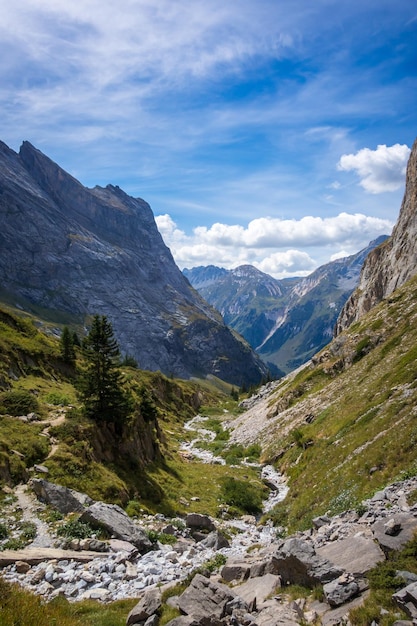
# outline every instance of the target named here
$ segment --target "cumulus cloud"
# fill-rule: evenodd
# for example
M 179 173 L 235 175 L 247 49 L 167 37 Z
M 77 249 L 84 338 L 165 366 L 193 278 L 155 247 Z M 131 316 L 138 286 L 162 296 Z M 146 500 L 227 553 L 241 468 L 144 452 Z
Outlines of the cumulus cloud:
M 357 252 L 381 234 L 390 234 L 393 225 L 390 221 L 361 214 L 340 213 L 338 216 L 325 218 L 309 216 L 298 219 L 286 220 L 268 217 L 258 218 L 249 222 L 247 226 L 216 223 L 209 227 L 201 226 L 194 228 L 190 236 L 180 229 L 168 214 L 157 216 L 156 221 L 165 242 L 170 248 L 177 263 L 181 268 L 212 264 L 230 269 L 243 264 L 252 264 L 262 271 L 278 278 L 307 275 L 331 258 L 338 258 Z
M 395 144 L 389 147 L 385 145 L 379 145 L 375 151 L 365 147 L 354 154 L 344 154 L 340 159 L 338 165 L 338 169 L 344 171 L 355 171 L 360 177 L 360 185 L 368 192 L 374 194 L 393 191 L 397 190 L 404 184 L 404 180 L 408 158 L 410 153 L 410 148 L 406 145 Z

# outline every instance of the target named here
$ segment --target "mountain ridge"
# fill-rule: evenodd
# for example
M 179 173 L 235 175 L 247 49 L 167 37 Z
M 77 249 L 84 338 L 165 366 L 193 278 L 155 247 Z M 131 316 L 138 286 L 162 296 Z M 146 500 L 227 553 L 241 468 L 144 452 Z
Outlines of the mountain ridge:
M 214 375 L 236 385 L 259 383 L 267 374 L 267 368 L 244 340 L 226 326 L 220 316 L 189 284 L 176 265 L 157 228 L 150 206 L 142 199 L 129 196 L 116 186 L 87 188 L 27 141 L 23 143 L 18 155 L 3 143 L 0 147 L 0 209 L 3 230 L 0 234 L 0 277 L 2 289 L 17 299 L 20 306 L 39 306 L 47 310 L 58 319 L 76 317 L 81 325 L 88 326 L 90 316 L 96 313 L 105 314 L 111 321 L 122 351 L 134 357 L 142 369 L 156 370 L 182 377 Z
M 221 313 L 226 323 L 239 332 L 270 366 L 271 370 L 283 375 L 300 366 L 331 340 L 338 315 L 348 297 L 357 285 L 362 265 L 368 253 L 385 240 L 387 236 L 381 236 L 356 254 L 330 262 L 318 268 L 308 276 L 281 280 L 272 277 L 249 265 L 245 265 L 229 270 L 213 266 L 184 269 L 183 273 L 207 301 Z

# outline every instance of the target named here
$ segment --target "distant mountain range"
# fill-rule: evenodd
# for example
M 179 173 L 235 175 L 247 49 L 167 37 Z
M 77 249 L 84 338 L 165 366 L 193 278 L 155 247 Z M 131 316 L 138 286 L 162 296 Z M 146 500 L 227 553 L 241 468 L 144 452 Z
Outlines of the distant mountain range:
M 307 277 L 277 280 L 249 265 L 244 265 L 232 270 L 212 266 L 184 269 L 183 273 L 203 297 L 222 314 L 224 322 L 240 333 L 269 365 L 274 373 L 280 375 L 290 372 L 305 362 L 332 339 L 337 318 L 345 303 L 358 284 L 361 269 L 367 255 L 386 240 L 387 236 L 381 236 L 358 253 L 329 263 L 320 267 Z
M 267 367 L 244 340 L 224 324 L 219 314 L 192 288 L 175 263 L 158 230 L 150 207 L 143 199 L 130 197 L 117 186 L 86 188 L 28 142 L 24 142 L 17 154 L 0 141 L 0 298 L 53 322 L 86 328 L 93 314 L 106 315 L 111 322 L 122 352 L 135 358 L 140 368 L 185 378 L 215 376 L 236 386 L 257 384 L 268 375 Z

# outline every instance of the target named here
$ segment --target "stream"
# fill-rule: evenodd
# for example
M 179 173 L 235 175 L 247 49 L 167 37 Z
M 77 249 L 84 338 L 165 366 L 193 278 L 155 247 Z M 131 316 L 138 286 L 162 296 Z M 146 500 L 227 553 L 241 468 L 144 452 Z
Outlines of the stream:
M 197 415 L 184 425 L 184 429 L 190 432 L 196 432 L 196 437 L 190 441 L 181 443 L 180 449 L 204 463 L 213 464 L 220 464 L 224 465 L 225 461 L 222 457 L 216 456 L 210 451 L 199 448 L 198 445 L 201 441 L 210 442 L 215 439 L 216 433 L 204 427 L 204 423 L 210 418 L 199 415 Z M 254 467 L 259 467 L 261 478 L 270 490 L 269 496 L 263 503 L 263 512 L 268 512 L 277 504 L 285 498 L 288 492 L 288 487 L 284 476 L 271 465 L 266 465 L 262 466 L 251 463 L 246 464 Z M 237 525 L 236 520 L 234 520 L 234 525 Z M 241 464 L 245 464 L 244 460 Z

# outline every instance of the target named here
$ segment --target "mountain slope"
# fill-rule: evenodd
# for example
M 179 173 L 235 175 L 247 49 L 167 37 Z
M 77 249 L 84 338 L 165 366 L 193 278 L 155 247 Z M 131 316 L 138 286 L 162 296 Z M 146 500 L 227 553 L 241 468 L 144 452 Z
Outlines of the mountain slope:
M 405 192 L 398 220 L 389 239 L 368 257 L 362 271 L 359 284 L 357 289 L 348 300 L 339 317 L 337 324 L 338 333 L 360 318 L 376 304 L 388 296 L 396 289 L 417 273 L 417 139 L 411 151 L 407 167 Z
M 184 269 L 183 272 L 200 294 L 222 314 L 225 322 L 240 333 L 265 360 L 282 374 L 288 373 L 306 361 L 331 340 L 338 314 L 358 282 L 362 265 L 368 253 L 386 238 L 380 237 L 359 253 L 324 265 L 307 277 L 282 280 L 277 280 L 249 265 L 241 266 L 233 270 L 227 270 L 213 266 Z
M 28 142 L 24 142 L 18 155 L 4 144 L 0 144 L 0 212 L 2 223 L 0 238 L 0 279 L 3 290 L 10 299 L 25 308 L 41 307 L 52 319 L 88 325 L 89 316 L 96 313 L 107 315 L 123 352 L 135 357 L 141 369 L 156 370 L 182 377 L 214 375 L 237 385 L 259 382 L 267 372 L 266 367 L 243 340 L 227 328 L 218 314 L 191 287 L 175 264 L 157 229 L 151 209 L 145 201 L 130 197 L 117 187 L 87 189 Z

